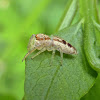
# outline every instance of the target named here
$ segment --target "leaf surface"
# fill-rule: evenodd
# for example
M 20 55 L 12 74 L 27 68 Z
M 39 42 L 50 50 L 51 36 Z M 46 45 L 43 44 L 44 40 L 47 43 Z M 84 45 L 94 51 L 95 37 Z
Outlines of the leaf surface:
M 70 26 L 75 16 L 77 8 L 77 4 L 78 4 L 77 0 L 69 0 L 67 4 L 67 6 L 65 10 L 65 12 L 62 17 L 61 22 L 59 24 L 58 29 L 59 31 L 65 28 L 66 27 Z
M 93 15 L 93 6 L 94 8 L 93 4 L 94 0 L 80 0 L 80 7 L 81 5 L 80 10 L 80 14 L 83 18 L 84 16 L 85 21 L 84 22 L 84 50 L 88 61 L 92 68 L 97 71 L 100 72 L 100 61 L 99 56 L 96 55 L 95 44 L 97 41 L 98 43 L 98 39 L 96 39 L 96 35 L 98 34 L 96 30 L 95 29 L 92 19 Z M 97 28 L 100 26 L 95 23 L 95 26 L 99 26 Z
M 60 67 L 60 62 L 61 58 L 59 52 L 56 52 L 55 57 L 50 67 L 51 56 L 52 56 L 51 52 L 45 51 L 47 52 L 42 53 L 36 57 L 32 60 L 31 59 L 32 56 L 37 52 L 39 51 L 36 51 L 29 56 L 26 60 L 26 66 L 25 71 L 26 69 L 25 76 L 25 100 L 78 100 L 84 95 L 85 95 L 92 86 L 97 76 L 97 73 L 91 68 L 86 59 L 84 54 L 83 45 L 83 34 L 81 28 L 81 24 L 80 22 L 68 28 L 66 28 L 58 32 L 56 35 L 64 39 L 73 45 L 77 49 L 78 53 L 77 55 L 70 55 L 64 54 L 63 63 L 62 67 L 61 65 Z
M 100 98 L 100 74 L 99 74 L 95 84 L 85 96 L 81 98 L 83 99 L 80 100 L 99 100 Z

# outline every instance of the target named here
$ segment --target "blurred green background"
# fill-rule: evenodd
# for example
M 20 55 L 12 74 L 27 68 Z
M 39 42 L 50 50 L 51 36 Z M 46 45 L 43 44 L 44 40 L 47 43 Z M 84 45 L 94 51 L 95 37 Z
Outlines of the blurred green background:
M 27 46 L 29 39 L 30 38 L 32 34 L 43 33 L 50 34 L 54 33 L 59 22 L 64 12 L 68 0 L 0 0 L 0 100 L 20 100 L 23 98 L 24 94 L 24 88 L 25 68 L 25 62 L 22 62 L 22 60 L 27 51 Z M 98 6 L 100 4 L 99 2 Z M 100 5 L 99 8 L 100 10 Z
M 30 38 L 32 34 L 36 34 L 42 32 L 42 33 L 51 34 L 55 31 L 59 21 L 66 7 L 67 0 L 0 0 L 0 100 L 20 100 L 23 98 L 24 94 L 24 87 L 25 69 L 25 62 L 22 62 L 22 60 L 27 51 L 27 46 L 29 39 Z

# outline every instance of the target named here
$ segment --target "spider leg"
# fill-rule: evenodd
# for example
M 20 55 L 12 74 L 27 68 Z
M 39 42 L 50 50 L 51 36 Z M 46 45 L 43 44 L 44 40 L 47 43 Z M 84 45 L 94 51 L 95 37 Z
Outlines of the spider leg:
M 34 48 L 27 53 L 23 59 L 22 62 L 28 57 L 28 55 L 35 51 L 37 48 L 36 47 Z
M 52 61 L 54 58 L 55 54 L 55 50 L 53 50 L 52 53 Z
M 30 58 L 32 59 L 37 56 L 41 53 L 45 51 L 46 49 L 47 48 L 42 48 L 40 51 Z
M 51 36 L 52 46 L 53 44 L 54 40 L 53 42 L 54 36 L 52 34 Z
M 53 35 L 51 35 L 51 39 L 53 42 Z
M 54 59 L 55 53 L 55 49 L 54 51 L 53 49 L 52 54 L 50 65 L 52 65 Z
M 63 63 L 63 53 L 60 49 L 61 61 L 61 66 Z
M 62 67 L 63 62 L 63 54 L 61 46 L 60 45 L 58 47 L 60 52 L 61 60 L 60 62 Z

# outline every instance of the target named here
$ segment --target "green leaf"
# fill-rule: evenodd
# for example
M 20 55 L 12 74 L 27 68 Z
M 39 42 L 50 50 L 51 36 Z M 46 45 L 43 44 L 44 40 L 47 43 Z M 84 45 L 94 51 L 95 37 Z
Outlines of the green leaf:
M 81 100 L 99 100 L 100 98 L 100 73 L 99 73 L 95 83 L 94 85 L 90 90 Z M 99 57 L 100 59 L 100 27 L 99 29 L 100 25 L 98 24 L 93 20 L 93 22 L 96 28 L 95 30 L 96 32 L 96 40 L 95 47 L 96 53 Z
M 97 42 L 96 37 L 95 39 L 96 33 L 95 28 L 92 21 L 93 15 L 93 11 L 92 7 L 93 9 L 93 4 L 94 0 L 80 0 L 80 7 L 81 5 L 80 9 L 80 13 L 83 18 L 84 16 L 85 21 L 84 22 L 84 48 L 87 59 L 92 68 L 97 71 L 100 72 L 100 60 L 98 56 L 97 57 L 95 50 L 96 52 L 95 47 L 95 42 Z
M 67 4 L 67 9 L 66 7 L 65 12 L 63 16 L 62 17 L 61 21 L 59 25 L 58 30 L 64 29 L 64 28 L 69 26 L 70 24 L 71 26 L 71 23 L 76 13 L 77 7 L 77 0 L 69 0 L 69 2 Z M 67 12 L 67 13 L 66 14 L 66 12 Z
M 61 65 L 60 67 L 60 62 L 61 58 L 59 52 L 56 52 L 56 54 L 52 64 L 50 67 L 51 56 L 52 56 L 51 52 L 45 51 L 47 52 L 42 53 L 36 57 L 32 60 L 31 61 L 31 57 L 38 51 L 36 51 L 33 53 L 28 57 L 27 58 L 25 62 L 26 66 L 25 71 L 25 100 L 78 100 L 84 95 L 87 93 L 94 83 L 97 76 L 97 73 L 93 70 L 92 70 L 85 57 L 83 47 L 83 35 L 81 27 L 81 20 L 80 22 L 68 28 L 66 28 L 58 32 L 57 32 L 56 36 L 57 35 L 64 39 L 70 43 L 74 46 L 75 46 L 78 52 L 78 54 L 76 55 L 70 55 L 64 54 L 63 63 L 62 67 Z
M 93 3 L 93 8 L 92 6 L 93 12 L 94 17 L 93 15 L 94 18 L 92 19 L 95 19 L 97 23 L 99 23 L 100 25 L 100 18 L 98 17 L 100 17 L 98 12 L 97 5 L 98 4 L 97 0 L 94 0 Z
M 100 74 L 99 74 L 95 84 L 90 90 L 88 94 L 87 94 L 80 100 L 99 100 L 100 98 Z
M 95 31 L 95 30 L 92 23 L 90 22 L 89 24 L 88 22 L 84 24 L 86 25 L 85 28 L 84 41 L 84 48 L 86 56 L 88 60 L 88 61 L 93 69 L 99 72 L 100 72 L 100 61 L 99 56 L 98 58 L 95 52 L 95 47 L 94 49 L 95 45 L 95 41 L 96 42 L 94 33 L 95 34 L 96 34 Z
M 93 20 L 86 21 L 87 17 L 84 21 L 86 30 L 84 36 L 83 34 L 83 30 L 81 26 L 83 20 L 82 20 L 76 24 L 72 26 L 70 26 L 75 16 L 77 5 L 77 0 L 72 0 L 74 1 L 69 1 L 70 7 L 69 5 L 63 17 L 63 19 L 60 23 L 60 26 L 58 30 L 61 30 L 54 35 L 56 35 L 62 38 L 72 44 L 77 49 L 78 53 L 78 55 L 70 55 L 64 54 L 63 63 L 62 67 L 60 64 L 60 62 L 61 58 L 59 52 L 56 52 L 55 59 L 54 57 L 52 65 L 51 62 L 51 56 L 52 56 L 51 52 L 49 52 L 47 51 L 39 55 L 32 60 L 31 61 L 31 57 L 38 51 L 36 51 L 30 55 L 29 56 L 26 60 L 25 65 L 26 63 L 25 84 L 25 94 L 24 99 L 27 100 L 78 100 L 88 92 L 89 90 L 93 85 L 97 76 L 97 72 L 94 71 L 91 67 L 90 59 L 89 58 L 87 62 L 87 58 L 90 56 L 85 55 L 87 50 L 86 44 L 83 46 L 84 45 L 83 43 L 88 43 L 91 38 L 95 39 L 94 38 L 94 35 L 91 36 L 90 33 L 91 31 L 93 34 L 93 30 L 89 30 L 94 28 L 93 25 L 92 21 Z M 80 15 L 83 17 L 88 14 L 88 12 L 86 12 L 85 13 L 84 7 L 86 7 L 82 4 L 86 4 L 87 6 L 86 2 L 82 2 L 82 0 L 80 0 L 80 5 L 82 5 L 82 7 L 80 7 Z M 89 14 L 94 15 L 92 14 L 96 12 L 89 12 L 90 13 Z M 88 21 L 90 23 L 92 23 L 91 25 L 88 25 Z M 95 53 L 92 51 L 90 51 L 91 54 Z M 90 5 L 89 9 L 92 7 L 91 4 Z M 91 42 L 93 46 L 93 41 L 91 41 Z M 87 33 L 89 32 L 88 36 L 87 37 Z M 84 49 L 85 47 L 85 52 L 84 54 Z M 95 16 L 96 18 L 98 17 L 96 16 Z M 86 41 L 87 39 L 88 41 L 88 42 Z M 97 67 L 97 66 L 98 65 L 94 66 Z M 97 57 L 93 58 L 94 59 Z
M 93 19 L 93 23 L 98 30 L 100 31 L 100 24 L 96 23 L 95 19 L 94 21 Z

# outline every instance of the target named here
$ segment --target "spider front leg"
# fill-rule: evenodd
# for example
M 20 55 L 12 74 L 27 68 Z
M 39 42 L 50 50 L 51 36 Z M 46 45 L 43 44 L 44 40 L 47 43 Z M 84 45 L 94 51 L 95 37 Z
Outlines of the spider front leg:
M 33 52 L 41 46 L 39 45 L 35 47 L 30 50 L 25 56 L 22 61 L 22 62 Z
M 38 48 L 35 47 L 27 53 L 23 59 L 22 62 L 33 52 Z
M 39 55 L 41 53 L 45 51 L 46 49 L 47 48 L 42 48 L 40 51 L 30 58 L 32 59 Z

